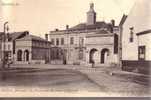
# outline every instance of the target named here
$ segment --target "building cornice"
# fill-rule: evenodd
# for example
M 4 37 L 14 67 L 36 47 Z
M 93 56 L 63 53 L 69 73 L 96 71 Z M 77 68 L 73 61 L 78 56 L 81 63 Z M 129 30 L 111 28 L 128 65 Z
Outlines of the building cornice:
M 137 36 L 146 34 L 151 33 L 151 29 L 149 29 L 138 33 L 136 33 Z
M 99 45 L 103 46 L 110 45 L 114 45 L 114 43 L 105 43 L 107 44 L 103 43 L 102 44 L 100 43 L 98 44 L 84 44 L 87 46 L 93 45 L 94 46 L 101 46 Z
M 113 34 L 93 34 L 91 35 L 87 35 L 86 38 L 97 37 L 110 37 L 115 35 Z
M 75 34 L 85 33 L 98 32 L 103 30 L 108 31 L 106 28 L 101 28 L 103 29 L 99 29 L 87 30 L 72 30 L 66 31 L 68 30 L 60 31 L 51 31 L 49 35 L 59 35 L 69 34 L 73 34 L 77 33 Z

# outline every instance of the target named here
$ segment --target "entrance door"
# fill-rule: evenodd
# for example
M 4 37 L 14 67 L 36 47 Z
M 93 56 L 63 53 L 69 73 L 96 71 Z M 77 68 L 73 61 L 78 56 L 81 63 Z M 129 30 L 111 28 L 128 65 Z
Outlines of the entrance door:
M 17 61 L 22 61 L 22 50 L 18 50 L 17 53 Z
M 107 49 L 103 49 L 101 52 L 101 64 L 102 64 L 106 63 L 108 59 L 107 58 L 109 55 L 109 50 Z
M 94 56 L 94 54 L 99 50 L 95 49 L 91 49 L 89 56 L 89 63 L 95 63 Z
M 29 51 L 27 50 L 26 49 L 24 53 L 25 61 L 29 61 Z

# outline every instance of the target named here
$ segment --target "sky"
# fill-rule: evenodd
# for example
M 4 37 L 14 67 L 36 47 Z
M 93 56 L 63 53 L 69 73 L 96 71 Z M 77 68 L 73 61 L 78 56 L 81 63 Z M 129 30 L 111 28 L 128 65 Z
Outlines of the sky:
M 27 30 L 29 31 L 33 34 L 41 36 L 44 36 L 45 33 L 48 33 L 56 28 L 60 29 L 64 29 L 67 24 L 71 27 L 80 23 L 86 22 L 86 13 L 89 9 L 89 5 L 92 1 L 93 2 L 95 7 L 94 6 L 96 13 L 97 11 L 97 21 L 102 21 L 110 22 L 111 18 L 116 20 L 116 24 L 118 24 L 123 14 L 128 14 L 133 5 L 135 1 L 136 0 L 0 0 L 0 31 L 3 31 L 3 23 L 6 21 L 10 22 L 8 23 L 10 30 L 10 32 L 17 31 L 23 31 Z

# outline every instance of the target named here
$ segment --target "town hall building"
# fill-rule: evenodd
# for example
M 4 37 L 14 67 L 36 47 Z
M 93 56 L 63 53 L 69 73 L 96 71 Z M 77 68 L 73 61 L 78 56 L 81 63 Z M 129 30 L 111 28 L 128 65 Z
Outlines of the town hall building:
M 52 44 L 51 49 L 51 64 L 75 64 L 90 65 L 93 63 L 95 63 L 97 65 L 104 65 L 117 64 L 118 62 L 118 39 L 119 27 L 117 26 L 115 26 L 115 21 L 113 20 L 112 19 L 110 23 L 106 23 L 105 21 L 96 21 L 97 14 L 96 13 L 94 9 L 94 4 L 92 3 L 91 2 L 89 11 L 87 13 L 87 22 L 83 23 L 81 23 L 73 27 L 69 28 L 69 27 L 67 24 L 65 30 L 61 30 L 57 29 L 54 31 L 50 31 L 49 38 Z

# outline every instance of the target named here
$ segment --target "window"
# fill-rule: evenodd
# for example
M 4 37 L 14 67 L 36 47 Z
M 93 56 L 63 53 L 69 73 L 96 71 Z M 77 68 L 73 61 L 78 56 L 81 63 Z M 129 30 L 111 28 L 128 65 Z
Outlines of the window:
M 13 43 L 13 47 L 12 45 L 13 49 L 13 54 L 15 54 L 15 50 L 17 50 L 15 48 L 16 44 L 14 40 Z
M 79 60 L 82 60 L 83 58 L 83 50 L 79 50 Z
M 8 44 L 8 51 L 11 51 L 11 46 L 12 45 Z
M 22 50 L 18 50 L 17 53 L 17 61 L 22 61 Z
M 54 39 L 51 39 L 51 42 L 53 46 L 54 44 Z
M 128 41 L 133 42 L 134 40 L 134 27 L 131 27 L 130 30 L 130 40 Z
M 64 38 L 61 38 L 61 45 L 64 45 Z
M 72 36 L 70 39 L 70 43 L 71 45 L 74 44 L 74 38 Z
M 56 45 L 59 45 L 59 39 L 57 37 L 56 41 Z
M 118 35 L 116 33 L 114 36 L 114 54 L 117 54 L 118 52 Z
M 56 52 L 56 59 L 59 59 L 60 54 L 59 56 L 60 52 L 59 54 L 59 49 L 57 49 Z
M 79 41 L 80 43 L 79 42 L 80 46 L 83 46 L 84 44 L 84 38 L 82 37 L 81 36 Z
M 145 60 L 145 46 L 139 46 L 138 49 L 138 59 L 141 60 Z
M 82 38 L 81 43 L 83 47 L 84 44 L 84 38 Z
M 11 52 L 8 52 L 8 58 L 11 58 Z

